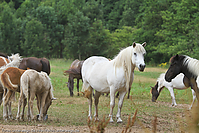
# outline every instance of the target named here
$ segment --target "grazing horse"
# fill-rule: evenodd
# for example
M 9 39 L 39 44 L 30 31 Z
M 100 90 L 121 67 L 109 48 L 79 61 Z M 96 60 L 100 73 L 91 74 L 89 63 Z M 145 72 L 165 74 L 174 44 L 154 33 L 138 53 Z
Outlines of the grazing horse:
M 178 74 L 175 78 L 170 81 L 172 82 L 169 82 L 165 81 L 165 73 L 162 73 L 157 80 L 157 82 L 155 86 L 150 88 L 153 88 L 151 89 L 152 97 L 152 102 L 156 102 L 157 99 L 160 93 L 165 86 L 169 91 L 171 95 L 172 102 L 172 106 L 177 106 L 175 99 L 175 97 L 173 89 L 183 90 L 188 88 L 191 87 L 191 84 L 188 78 L 182 73 Z M 193 101 L 189 109 L 191 109 L 196 98 L 196 97 L 195 93 L 193 89 L 190 90 L 192 90 L 193 100 Z
M 172 57 L 171 56 L 170 62 L 171 62 L 170 66 L 165 75 L 165 80 L 169 82 L 171 82 L 172 79 L 176 77 L 179 73 L 183 73 L 191 82 L 192 87 L 196 94 L 196 96 L 199 103 L 199 76 L 199 69 L 198 71 L 199 65 L 199 60 L 195 59 L 185 55 L 178 55 L 178 54 Z
M 117 122 L 122 122 L 121 115 L 121 110 L 123 103 L 124 98 L 129 89 L 129 86 L 131 86 L 133 81 L 134 75 L 134 70 L 136 66 L 140 71 L 144 71 L 145 67 L 144 56 L 146 52 L 144 48 L 146 44 L 146 43 L 141 44 L 137 43 L 134 42 L 133 45 L 126 48 L 120 51 L 120 52 L 114 59 L 110 61 L 106 58 L 105 57 L 93 56 L 85 60 L 82 67 L 83 88 L 82 88 L 84 95 L 88 98 L 89 108 L 89 114 L 88 116 L 91 120 L 92 106 L 92 94 L 93 88 L 95 91 L 94 98 L 95 108 L 95 112 L 94 116 L 97 121 L 98 119 L 98 104 L 101 93 L 106 93 L 110 92 L 110 112 L 109 116 L 110 118 L 110 122 L 113 122 L 113 109 L 115 105 L 115 94 L 117 91 L 120 93 L 119 97 L 117 117 Z
M 27 58 L 23 58 L 23 59 L 20 64 L 19 67 L 21 69 L 25 70 L 29 69 L 33 69 L 39 72 L 42 71 L 46 72 L 49 76 L 50 72 L 50 62 L 45 58 L 44 58 L 28 57 Z
M 21 88 L 19 101 L 18 108 L 17 119 L 19 119 L 20 113 L 21 104 L 25 102 L 28 97 L 28 119 L 33 120 L 35 119 L 33 115 L 33 102 L 36 95 L 37 98 L 37 106 L 40 114 L 39 115 L 38 120 L 43 120 L 43 116 L 47 114 L 47 111 L 52 102 L 52 101 L 54 98 L 52 91 L 53 91 L 53 87 L 50 80 L 49 76 L 44 72 L 38 72 L 34 70 L 28 69 L 30 70 L 26 70 L 21 77 L 20 82 L 20 90 Z M 22 118 L 24 115 L 24 109 L 22 112 Z M 26 105 L 22 106 L 25 107 L 25 106 Z
M 70 93 L 70 96 L 73 96 L 74 82 L 75 77 L 77 80 L 77 88 L 78 94 L 77 94 L 79 97 L 79 80 L 82 79 L 81 71 L 82 65 L 84 61 L 80 61 L 77 59 L 74 61 L 73 61 L 69 69 L 69 70 L 64 71 L 64 75 L 70 74 L 69 75 L 68 81 L 67 85 L 69 89 Z

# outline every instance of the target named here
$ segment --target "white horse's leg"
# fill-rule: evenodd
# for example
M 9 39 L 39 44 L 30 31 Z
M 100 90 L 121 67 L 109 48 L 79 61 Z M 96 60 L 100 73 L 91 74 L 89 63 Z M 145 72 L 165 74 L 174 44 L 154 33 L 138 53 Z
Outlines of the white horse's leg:
M 196 98 L 196 94 L 194 90 L 192 89 L 191 88 L 192 91 L 193 99 L 192 103 L 189 108 L 190 111 L 191 109 L 192 108 Z
M 110 88 L 110 115 L 109 113 L 110 121 L 108 122 L 114 122 L 113 119 L 113 111 L 115 104 L 115 94 L 116 92 L 112 86 Z
M 123 103 L 124 98 L 127 92 L 125 90 L 124 92 L 120 92 L 118 106 L 118 111 L 116 116 L 117 118 L 117 123 L 121 123 L 122 122 L 121 115 L 121 111 Z
M 48 90 L 47 92 L 43 92 L 43 94 L 41 100 L 40 113 L 38 120 L 40 121 L 43 120 L 43 114 L 44 106 L 46 101 L 45 101 L 48 94 Z
M 170 106 L 175 106 L 173 107 L 177 106 L 175 99 L 175 97 L 174 92 L 172 87 L 168 87 L 168 89 L 170 93 L 172 101 L 172 105 Z
M 95 112 L 94 116 L 95 120 L 99 120 L 98 117 L 98 108 L 99 98 L 101 94 L 100 92 L 96 91 L 95 92 L 94 98 L 95 108 Z
M 5 100 L 3 98 L 3 118 L 6 122 L 8 118 L 7 105 L 5 105 Z
M 90 119 L 91 121 L 92 119 L 92 93 L 91 93 L 89 98 L 88 99 L 89 108 L 89 112 L 88 116 Z

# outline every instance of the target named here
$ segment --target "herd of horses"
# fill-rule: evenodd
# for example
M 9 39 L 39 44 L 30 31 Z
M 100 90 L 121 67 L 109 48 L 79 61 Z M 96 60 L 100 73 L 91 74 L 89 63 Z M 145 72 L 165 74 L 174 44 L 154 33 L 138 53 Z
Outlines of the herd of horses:
M 81 78 L 83 83 L 82 92 L 88 100 L 89 108 L 88 118 L 92 119 L 92 97 L 94 97 L 94 103 L 95 107 L 94 116 L 94 120 L 98 120 L 98 109 L 99 97 L 104 93 L 110 93 L 110 106 L 109 121 L 114 123 L 113 116 L 113 110 L 115 106 L 115 97 L 116 92 L 119 92 L 118 110 L 116 116 L 118 123 L 122 122 L 121 115 L 121 110 L 123 105 L 123 101 L 126 94 L 129 93 L 134 79 L 134 70 L 136 66 L 139 71 L 143 72 L 145 68 L 144 56 L 146 53 L 145 49 L 146 43 L 141 44 L 133 42 L 132 46 L 122 49 L 114 59 L 110 60 L 104 57 L 98 56 L 92 56 L 83 61 L 76 60 L 73 62 L 68 70 L 64 71 L 64 75 L 69 75 L 67 85 L 70 92 L 70 96 L 73 96 L 74 83 L 74 79 L 77 78 L 77 84 L 78 96 L 79 94 L 79 81 Z M 6 120 L 12 118 L 11 107 L 11 100 L 15 97 L 15 92 L 19 92 L 20 94 L 16 119 L 19 120 L 24 120 L 24 111 L 28 100 L 28 119 L 31 120 L 47 120 L 47 113 L 48 109 L 52 103 L 52 100 L 57 99 L 53 95 L 53 87 L 49 77 L 50 71 L 50 62 L 45 58 L 38 58 L 34 57 L 22 58 L 17 54 L 8 57 L 0 54 L 0 100 L 1 104 L 3 101 L 3 119 Z M 178 54 L 170 58 L 171 64 L 166 73 L 162 73 L 158 79 L 156 85 L 151 89 L 152 97 L 152 102 L 155 102 L 160 94 L 161 90 L 165 87 L 170 91 L 172 102 L 172 106 L 177 106 L 173 90 L 174 89 L 186 89 L 191 87 L 193 96 L 193 101 L 190 107 L 190 110 L 196 98 L 199 102 L 199 70 L 197 69 L 199 66 L 199 61 L 188 56 L 184 55 L 178 55 Z M 39 114 L 37 119 L 33 116 L 33 101 L 36 96 L 37 106 Z M 20 110 L 22 105 L 22 111 Z
M 130 89 L 133 82 L 134 76 L 134 68 L 137 67 L 140 71 L 144 71 L 145 65 L 144 60 L 144 56 L 146 52 L 144 49 L 145 43 L 141 44 L 133 43 L 133 45 L 121 50 L 119 54 L 112 60 L 108 60 L 107 58 L 94 56 L 89 58 L 84 61 L 75 60 L 71 65 L 70 69 L 65 71 L 64 74 L 69 76 L 68 87 L 70 91 L 71 96 L 73 96 L 74 78 L 78 79 L 77 83 L 78 93 L 79 91 L 79 80 L 82 79 L 83 83 L 82 89 L 84 94 L 84 96 L 88 98 L 89 108 L 89 118 L 92 119 L 92 96 L 94 96 L 95 112 L 94 117 L 96 121 L 98 118 L 98 104 L 100 95 L 104 93 L 110 93 L 110 122 L 113 122 L 112 114 L 115 103 L 115 94 L 117 91 L 120 93 L 118 105 L 118 111 L 116 115 L 117 119 L 117 122 L 122 122 L 121 115 L 121 110 L 124 98 L 124 97 L 128 91 L 130 94 Z M 162 73 L 158 79 L 154 87 L 151 87 L 152 102 L 156 102 L 157 98 L 164 87 L 168 89 L 171 95 L 172 102 L 172 106 L 177 106 L 173 89 L 177 89 L 181 90 L 191 87 L 193 98 L 192 104 L 189 109 L 191 109 L 196 98 L 197 98 L 198 102 L 199 94 L 199 77 L 198 79 L 199 72 L 197 68 L 199 65 L 199 61 L 188 56 L 184 55 L 178 55 L 178 54 L 170 58 L 171 63 L 169 68 L 166 73 Z
M 12 113 L 11 110 L 11 103 L 13 98 L 14 100 L 15 96 L 15 92 L 21 93 L 20 94 L 17 116 L 16 117 L 17 120 L 24 120 L 24 113 L 25 107 L 27 103 L 27 98 L 28 100 L 28 115 L 27 115 L 29 120 L 34 120 L 36 119 L 33 114 L 33 101 L 36 95 L 37 102 L 37 106 L 39 113 L 38 120 L 46 120 L 47 118 L 47 113 L 48 109 L 52 103 L 52 99 L 53 101 L 55 99 L 53 95 L 53 87 L 51 83 L 50 79 L 48 75 L 50 74 L 50 62 L 45 58 L 39 58 L 33 57 L 23 58 L 18 54 L 13 55 L 11 56 L 7 56 L 3 54 L 0 54 L 0 75 L 1 73 L 0 80 L 1 78 L 0 85 L 0 103 L 4 102 L 3 103 L 3 119 L 5 120 L 9 119 L 13 119 Z M 23 104 L 23 108 L 21 114 L 20 113 L 20 109 L 22 104 Z

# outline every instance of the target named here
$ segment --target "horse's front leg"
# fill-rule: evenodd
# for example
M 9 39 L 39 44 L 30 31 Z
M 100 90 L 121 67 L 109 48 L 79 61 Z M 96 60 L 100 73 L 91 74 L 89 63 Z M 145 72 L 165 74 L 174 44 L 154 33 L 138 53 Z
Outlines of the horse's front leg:
M 121 92 L 120 92 L 118 106 L 118 111 L 116 116 L 117 118 L 117 123 L 121 123 L 122 122 L 121 115 L 121 110 L 123 105 L 123 101 L 125 96 L 127 92 L 125 91 Z
M 48 94 L 48 90 L 47 92 L 43 93 L 41 100 L 41 102 L 40 106 L 41 104 L 40 109 L 40 114 L 38 119 L 39 121 L 43 120 L 43 114 L 44 106 L 46 101 L 45 101 Z
M 95 115 L 94 113 L 95 120 L 99 120 L 98 117 L 98 108 L 99 98 L 101 94 L 100 92 L 96 91 L 95 92 L 94 98 L 95 108 Z
M 172 101 L 172 106 L 175 106 L 173 107 L 177 106 L 175 99 L 175 97 L 174 92 L 172 87 L 168 87 L 168 89 L 170 93 Z
M 113 111 L 115 104 L 115 95 L 116 91 L 114 90 L 115 88 L 114 87 L 110 87 L 110 112 L 109 116 L 110 118 L 109 122 L 114 122 L 113 119 Z

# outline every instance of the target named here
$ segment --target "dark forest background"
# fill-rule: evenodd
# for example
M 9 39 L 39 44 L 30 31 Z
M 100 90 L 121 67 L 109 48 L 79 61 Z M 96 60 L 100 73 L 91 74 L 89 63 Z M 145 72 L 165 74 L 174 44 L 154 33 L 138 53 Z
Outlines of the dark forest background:
M 148 54 L 144 57 L 146 62 L 156 64 L 169 61 L 170 57 L 175 54 L 185 54 L 199 59 L 199 4 L 198 0 L 6 0 L 0 2 L 0 51 L 9 55 L 12 53 L 19 53 L 24 57 L 29 56 L 53 58 L 79 59 L 82 60 L 93 55 L 101 55 L 112 59 L 121 49 L 130 45 L 134 42 L 138 42 L 140 43 L 147 42 L 147 46 L 145 48 Z

